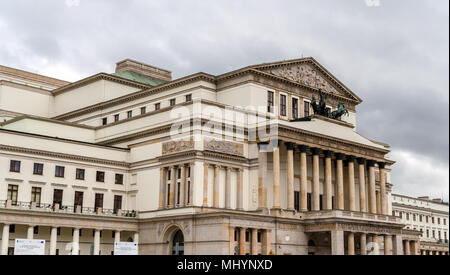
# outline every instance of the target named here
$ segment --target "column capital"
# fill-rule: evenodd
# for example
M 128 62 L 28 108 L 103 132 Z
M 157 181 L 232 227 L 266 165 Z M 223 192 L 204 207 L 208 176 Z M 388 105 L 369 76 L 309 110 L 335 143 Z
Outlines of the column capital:
M 295 144 L 290 142 L 286 142 L 285 145 L 288 151 L 293 151 L 295 147 Z
M 333 151 L 327 150 L 324 151 L 325 157 L 326 158 L 332 158 L 333 154 Z
M 281 140 L 277 139 L 272 139 L 274 140 L 270 140 L 272 141 L 270 142 L 273 147 L 273 148 L 277 148 L 280 147 L 280 146 L 282 142 Z
M 345 158 L 345 154 L 341 153 L 336 153 L 335 155 L 338 161 L 339 160 L 344 160 Z
M 347 159 L 349 162 L 354 162 L 356 158 L 355 156 L 349 155 L 348 154 Z
M 357 158 L 357 161 L 359 165 L 364 165 L 366 160 L 365 158 Z
M 300 153 L 307 153 L 308 148 L 309 147 L 304 145 L 300 145 L 298 146 Z
M 378 162 L 378 165 L 380 169 L 385 169 L 386 163 L 384 162 Z
M 311 150 L 313 155 L 317 156 L 318 154 L 319 156 L 322 150 L 319 148 L 312 148 Z
M 367 160 L 367 166 L 370 167 L 374 167 L 376 163 L 376 161 L 374 160 Z

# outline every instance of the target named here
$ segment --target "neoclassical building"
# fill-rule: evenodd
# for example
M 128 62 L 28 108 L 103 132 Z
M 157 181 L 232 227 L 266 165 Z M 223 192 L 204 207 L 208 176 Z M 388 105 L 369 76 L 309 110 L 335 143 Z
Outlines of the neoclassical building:
M 431 199 L 425 196 L 417 198 L 396 194 L 392 194 L 392 210 L 394 215 L 401 218 L 406 225 L 406 229 L 409 229 L 421 232 L 420 243 L 420 249 L 421 255 L 449 255 L 449 207 L 448 203 L 444 203 L 442 199 Z
M 320 254 L 380 254 L 419 254 L 420 232 L 405 228 L 400 217 L 392 215 L 390 172 L 395 162 L 389 158 L 389 145 L 362 137 L 357 131 L 356 107 L 363 101 L 312 57 L 255 65 L 219 75 L 199 73 L 173 80 L 170 71 L 131 60 L 119 61 L 114 74 L 100 73 L 72 83 L 7 67 L 0 66 L 0 198 L 1 254 L 13 254 L 15 238 L 47 240 L 47 254 L 113 254 L 113 242 L 138 242 L 140 254 L 295 255 Z

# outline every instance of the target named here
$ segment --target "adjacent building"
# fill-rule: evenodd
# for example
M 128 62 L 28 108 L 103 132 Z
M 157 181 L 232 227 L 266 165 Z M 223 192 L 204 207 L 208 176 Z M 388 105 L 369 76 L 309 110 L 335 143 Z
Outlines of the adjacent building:
M 421 232 L 420 245 L 420 250 L 422 255 L 448 255 L 449 251 L 449 207 L 448 203 L 444 203 L 442 199 L 431 199 L 428 197 L 423 197 L 415 198 L 402 195 L 392 194 L 392 206 L 393 214 L 401 219 L 406 225 L 406 229 L 409 229 Z
M 138 242 L 140 254 L 296 255 L 317 254 L 396 254 L 419 254 L 420 231 L 405 228 L 401 218 L 392 214 L 392 184 L 390 174 L 395 162 L 389 158 L 389 145 L 362 137 L 357 131 L 357 106 L 363 102 L 359 97 L 312 57 L 255 65 L 218 75 L 198 73 L 173 80 L 171 71 L 131 60 L 119 61 L 114 74 L 100 73 L 72 83 L 28 72 L 0 66 L 0 194 L 1 254 L 13 254 L 15 238 L 47 240 L 46 254 L 113 254 L 113 242 Z

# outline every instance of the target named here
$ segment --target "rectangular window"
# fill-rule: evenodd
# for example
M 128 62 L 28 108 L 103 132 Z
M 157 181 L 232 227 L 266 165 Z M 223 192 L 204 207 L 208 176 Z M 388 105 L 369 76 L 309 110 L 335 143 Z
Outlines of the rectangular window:
M 307 207 L 308 211 L 312 211 L 312 198 L 311 193 L 308 193 L 307 196 Z
M 34 164 L 33 174 L 35 175 L 43 175 L 43 164 L 35 163 Z
M 161 109 L 161 104 L 160 103 L 156 103 L 155 106 L 155 111 L 157 111 Z
M 191 176 L 191 167 L 188 167 L 187 170 L 187 178 L 190 178 Z
M 188 94 L 190 95 L 186 95 L 186 102 L 188 102 L 192 101 L 192 94 Z
M 35 235 L 39 234 L 39 227 L 37 226 L 36 225 L 33 229 L 33 234 Z
M 15 233 L 15 225 L 13 224 L 11 225 L 10 225 L 9 229 L 9 233 Z
M 310 102 L 305 101 L 304 104 L 304 117 L 309 117 L 310 115 Z
M 11 201 L 12 205 L 17 205 L 18 201 L 17 202 L 18 196 L 18 185 L 8 185 L 8 189 L 7 200 Z
M 96 181 L 99 182 L 104 182 L 105 178 L 105 172 L 97 171 L 96 174 Z
M 286 116 L 287 112 L 287 99 L 286 95 L 280 95 L 280 115 L 282 116 Z
M 171 99 L 170 102 L 170 106 L 172 106 L 176 105 L 176 99 Z
M 77 206 L 83 207 L 81 206 L 83 206 L 83 192 L 77 191 L 75 193 L 74 203 L 75 209 L 76 211 Z
M 294 191 L 294 208 L 296 211 L 300 211 L 300 202 L 299 204 L 300 196 L 300 192 L 296 191 Z
M 128 111 L 127 114 L 127 118 L 129 118 L 127 119 L 132 118 L 133 114 L 132 111 Z
M 178 169 L 177 172 L 177 179 L 181 179 L 181 169 Z
M 176 204 L 179 205 L 180 203 L 180 194 L 181 196 L 180 192 L 180 188 L 181 184 L 179 181 L 177 184 L 177 195 L 176 193 L 177 197 Z
M 186 199 L 187 201 L 188 206 L 190 203 L 190 197 L 189 195 L 191 191 L 191 184 L 189 180 L 187 183 L 187 193 L 188 195 Z
M 115 184 L 119 185 L 123 185 L 123 183 L 124 175 L 122 174 L 115 174 Z
M 295 119 L 293 120 L 298 119 L 298 100 L 297 98 L 293 98 L 292 101 L 292 118 Z
M 55 177 L 63 178 L 64 177 L 65 167 L 60 166 L 56 166 L 55 169 Z
M 440 222 L 440 218 L 437 219 L 439 226 L 441 223 Z
M 146 107 L 141 107 L 140 112 L 141 110 L 141 115 L 147 114 L 146 113 Z
M 269 113 L 273 113 L 274 111 L 274 92 L 270 91 L 268 91 L 268 111 Z
M 115 115 L 114 116 L 114 121 L 117 122 L 120 120 L 120 116 L 121 115 L 117 114 Z
M 102 194 L 96 193 L 95 196 L 95 211 L 99 210 L 97 209 L 99 208 L 103 208 L 103 199 L 104 195 Z
M 58 204 L 60 209 L 62 208 L 63 192 L 63 190 L 56 189 L 54 190 L 53 201 L 53 205 L 54 205 Z
M 107 118 L 103 118 L 102 120 L 102 124 L 103 126 L 107 125 L 108 121 L 108 119 Z
M 11 160 L 10 163 L 10 172 L 14 172 L 18 173 L 20 172 L 21 162 L 19 161 Z
M 120 211 L 122 208 L 122 196 L 118 195 L 115 195 L 114 198 L 114 214 L 117 214 L 119 209 Z
M 166 205 L 170 205 L 170 192 L 165 192 L 167 193 L 166 204 Z M 167 190 L 170 190 L 171 184 L 167 184 Z
M 83 169 L 76 169 L 76 179 L 79 180 L 84 180 L 85 178 L 85 170 Z
M 43 190 L 39 187 L 32 187 L 31 200 L 31 202 L 36 203 L 37 207 L 38 205 L 38 208 L 41 202 L 41 190 Z
M 167 177 L 170 182 L 171 179 L 171 170 L 168 170 Z

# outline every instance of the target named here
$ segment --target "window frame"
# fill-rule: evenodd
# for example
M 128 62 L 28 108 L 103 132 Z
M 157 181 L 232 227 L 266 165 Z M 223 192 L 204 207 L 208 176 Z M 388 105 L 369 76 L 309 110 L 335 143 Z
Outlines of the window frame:
M 14 206 L 16 206 L 18 203 L 18 198 L 19 186 L 17 185 L 12 184 L 8 184 L 7 199 L 7 200 L 12 202 L 10 203 Z
M 65 167 L 63 166 L 55 166 L 55 177 L 60 178 L 64 178 L 65 176 Z M 60 173 L 62 170 L 62 175 L 60 175 L 59 171 Z
M 310 113 L 311 106 L 311 102 L 308 100 L 304 100 L 303 106 L 304 108 L 304 114 L 303 112 L 304 117 L 308 117 L 311 116 L 311 111 Z
M 44 164 L 40 163 L 34 163 L 33 168 L 33 175 L 37 175 L 42 176 L 43 174 Z
M 186 102 L 191 102 L 192 100 L 192 94 L 188 94 L 187 96 L 186 94 Z
M 96 171 L 96 182 L 104 183 L 105 181 L 105 172 L 103 171 Z
M 76 169 L 76 173 L 75 178 L 76 180 L 80 180 L 84 181 L 85 179 L 85 169 L 77 168 Z M 80 175 L 82 171 L 82 178 Z
M 131 119 L 133 116 L 133 111 L 131 110 L 129 111 L 127 111 L 127 119 Z
M 170 99 L 169 103 L 170 107 L 172 107 L 176 105 L 176 98 L 172 98 L 174 99 Z
M 116 173 L 115 176 L 115 184 L 118 185 L 123 185 L 124 183 L 124 176 L 125 175 L 121 174 Z M 118 178 L 120 179 L 118 182 Z
M 10 171 L 8 172 L 19 173 L 20 173 L 21 169 L 21 161 L 14 160 L 10 160 Z
M 272 91 L 268 91 L 267 93 L 267 97 L 268 113 L 274 113 L 275 96 L 275 93 Z
M 285 94 L 280 93 L 280 116 L 285 117 L 287 116 L 287 106 L 288 96 Z
M 102 126 L 106 126 L 108 123 L 108 118 L 106 117 L 104 118 L 102 118 Z
M 143 107 L 141 107 L 140 110 L 141 115 L 145 115 L 147 112 L 147 107 L 145 106 Z
M 154 104 L 155 110 L 156 111 L 162 110 L 161 109 L 161 103 L 156 103 Z
M 32 186 L 31 195 L 31 202 L 35 202 L 38 207 L 41 203 L 42 195 L 42 189 L 43 188 L 39 187 Z

